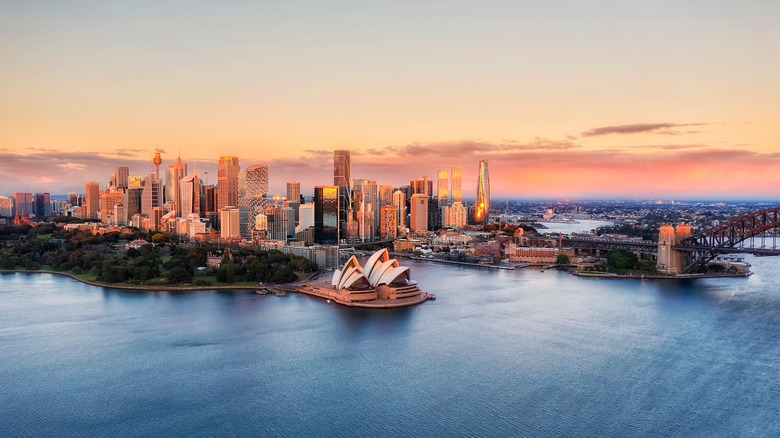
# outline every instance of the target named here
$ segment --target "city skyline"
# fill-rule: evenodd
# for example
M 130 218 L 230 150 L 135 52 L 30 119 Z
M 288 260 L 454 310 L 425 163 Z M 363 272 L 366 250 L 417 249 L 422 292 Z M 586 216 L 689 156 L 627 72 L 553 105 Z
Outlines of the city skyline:
M 491 161 L 491 190 L 494 197 L 538 198 L 542 197 L 773 198 L 775 192 L 752 183 L 759 176 L 769 188 L 780 182 L 780 133 L 776 128 L 780 55 L 769 49 L 780 42 L 773 25 L 780 6 L 764 2 L 653 2 L 649 4 L 598 1 L 587 4 L 550 5 L 527 2 L 492 2 L 488 4 L 400 2 L 391 7 L 350 2 L 307 2 L 306 7 L 235 4 L 178 6 L 139 2 L 130 10 L 119 4 L 6 4 L 1 7 L 0 88 L 0 193 L 48 191 L 60 195 L 80 188 L 85 180 L 104 181 L 118 165 L 130 167 L 132 175 L 146 175 L 148 156 L 159 147 L 168 166 L 177 152 L 211 184 L 216 183 L 216 156 L 232 155 L 244 162 L 267 162 L 276 176 L 269 190 L 282 194 L 287 179 L 300 179 L 305 193 L 328 180 L 332 150 L 350 150 L 355 161 L 354 178 L 369 177 L 395 185 L 422 174 L 434 180 L 437 170 L 486 159 Z M 463 186 L 475 187 L 473 172 L 464 172 Z

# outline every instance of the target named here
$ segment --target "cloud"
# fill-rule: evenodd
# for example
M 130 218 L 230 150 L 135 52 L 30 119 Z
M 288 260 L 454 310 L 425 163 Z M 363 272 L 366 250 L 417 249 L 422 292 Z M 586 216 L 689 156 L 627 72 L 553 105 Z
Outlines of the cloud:
M 629 149 L 649 149 L 672 150 L 693 149 L 704 148 L 708 145 L 700 144 L 672 144 L 670 145 L 652 145 L 630 146 L 626 147 Z
M 699 131 L 685 131 L 681 132 L 671 128 L 693 126 L 699 126 L 706 125 L 702 123 L 676 124 L 674 123 L 639 123 L 641 124 L 617 125 L 595 128 L 580 133 L 582 137 L 589 137 L 613 134 L 625 134 L 652 133 L 664 135 L 675 135 L 695 133 Z

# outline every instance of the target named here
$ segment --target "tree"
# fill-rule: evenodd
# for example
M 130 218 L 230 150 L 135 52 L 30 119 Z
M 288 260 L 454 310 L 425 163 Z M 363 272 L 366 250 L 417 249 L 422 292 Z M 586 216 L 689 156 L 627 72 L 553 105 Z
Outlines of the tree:
M 614 269 L 619 270 L 633 269 L 637 267 L 638 263 L 638 257 L 632 252 L 622 249 L 612 249 L 607 255 L 607 262 L 608 266 Z
M 171 269 L 167 274 L 167 278 L 170 283 L 190 283 L 192 279 L 192 272 L 182 266 L 178 266 Z
M 556 258 L 556 263 L 560 265 L 568 265 L 570 262 L 568 255 L 564 254 L 558 254 Z

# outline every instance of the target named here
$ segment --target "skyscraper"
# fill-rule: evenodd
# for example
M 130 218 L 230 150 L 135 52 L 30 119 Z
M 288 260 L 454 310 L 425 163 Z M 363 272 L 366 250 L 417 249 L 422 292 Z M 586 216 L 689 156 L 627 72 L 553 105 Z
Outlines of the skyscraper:
M 121 166 L 117 167 L 113 176 L 113 183 L 114 187 L 118 188 L 122 188 L 124 189 L 128 188 L 129 182 L 129 168 Z
M 181 203 L 180 206 L 181 216 L 186 217 L 192 213 L 200 215 L 200 202 L 201 182 L 196 170 L 194 174 L 183 177 L 179 182 L 179 195 Z
M 154 157 L 148 173 L 143 185 L 142 202 L 141 213 L 148 216 L 153 224 L 155 222 L 159 213 L 153 210 L 163 205 L 161 182 L 159 176 L 159 166 L 161 162 L 159 151 Z
M 4 196 L 0 196 L 0 217 L 9 217 L 13 216 L 14 212 L 13 205 L 13 198 Z
M 238 207 L 227 207 L 220 210 L 221 238 L 231 238 L 240 237 L 240 215 Z
M 217 210 L 221 211 L 224 207 L 229 206 L 238 207 L 238 174 L 240 170 L 239 161 L 237 157 L 229 156 L 221 156 L 218 165 L 217 190 Z
M 165 203 L 171 203 L 177 217 L 181 217 L 182 213 L 180 191 L 179 182 L 183 177 L 187 175 L 187 166 L 181 160 L 180 155 L 175 161 L 168 166 L 165 176 Z
M 34 211 L 36 216 L 48 216 L 52 214 L 51 203 L 51 198 L 49 193 L 36 193 L 34 197 Z
M 462 202 L 462 166 L 451 166 L 451 184 L 452 202 Z
M 487 224 L 489 219 L 490 201 L 490 193 L 488 169 L 488 160 L 480 160 L 477 182 L 475 210 L 475 222 L 478 224 Z
M 420 232 L 427 231 L 428 225 L 428 205 L 429 197 L 423 194 L 419 193 L 412 195 L 411 202 L 410 223 L 409 227 L 414 232 Z
M 423 176 L 423 177 L 410 181 L 410 185 L 412 189 L 412 195 L 417 194 L 423 194 L 428 197 L 433 197 L 433 182 L 427 176 Z
M 396 208 L 392 205 L 383 205 L 380 210 L 380 232 L 382 240 L 391 240 L 396 238 L 397 234 L 397 227 Z
M 89 219 L 97 219 L 99 210 L 99 200 L 100 194 L 99 183 L 93 181 L 86 183 L 86 208 L 85 217 Z
M 300 201 L 300 182 L 287 182 L 287 201 L 299 203 Z
M 340 235 L 347 229 L 347 223 L 353 220 L 351 213 L 352 176 L 351 155 L 350 150 L 334 150 L 334 186 L 338 187 L 338 217 L 339 225 L 337 228 L 337 241 L 340 241 L 344 237 Z
M 255 164 L 250 166 L 244 171 L 240 171 L 238 175 L 238 206 L 241 212 L 241 235 L 250 240 L 255 223 L 255 216 L 263 212 L 267 205 L 266 201 L 268 192 L 268 171 L 269 169 L 267 164 Z
M 439 206 L 446 206 L 449 202 L 449 193 L 448 189 L 449 185 L 449 172 L 446 170 L 439 170 L 437 173 L 437 197 Z
M 354 188 L 353 192 L 358 194 L 353 201 L 353 207 L 358 225 L 358 232 L 361 242 L 371 241 L 376 234 L 379 226 L 378 203 L 378 188 L 376 180 L 370 179 L 357 179 L 354 183 Z
M 397 227 L 406 227 L 406 195 L 402 190 L 398 190 L 393 193 L 393 204 L 396 210 L 397 223 Z
M 315 230 L 315 239 L 316 243 L 334 244 L 338 243 L 340 221 L 339 215 L 341 210 L 339 203 L 341 198 L 339 186 L 316 186 L 314 192 L 314 197 L 313 201 L 315 210 L 314 224 Z

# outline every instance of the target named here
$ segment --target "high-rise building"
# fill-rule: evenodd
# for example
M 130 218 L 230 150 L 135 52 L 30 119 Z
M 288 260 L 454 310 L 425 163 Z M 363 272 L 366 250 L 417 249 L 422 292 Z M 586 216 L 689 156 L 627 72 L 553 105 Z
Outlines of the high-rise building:
M 217 212 L 217 188 L 213 185 L 206 185 L 202 187 L 203 194 L 203 198 L 202 209 L 204 213 Z
M 412 190 L 411 194 L 423 194 L 428 197 L 432 197 L 434 192 L 433 191 L 433 182 L 426 175 L 415 180 L 410 181 L 410 186 Z
M 489 220 L 490 200 L 490 193 L 488 167 L 488 160 L 480 160 L 477 182 L 475 209 L 475 222 L 478 224 L 487 224 Z
M 407 213 L 406 208 L 406 195 L 402 190 L 398 190 L 393 193 L 393 204 L 396 210 L 397 222 L 397 227 L 406 227 L 406 217 Z
M 449 172 L 446 170 L 439 170 L 437 173 L 437 197 L 439 206 L 446 206 L 449 202 Z
M 161 162 L 160 154 L 156 152 L 146 178 L 144 179 L 142 197 L 142 214 L 149 216 L 153 224 L 156 219 L 151 216 L 159 214 L 153 210 L 163 205 L 163 196 L 160 178 L 159 177 L 159 166 Z M 151 227 L 155 227 L 152 223 Z
M 286 187 L 287 185 L 287 195 L 286 197 L 288 201 L 293 202 L 300 202 L 300 182 L 287 182 Z
M 464 228 L 467 223 L 467 211 L 461 202 L 453 202 L 449 209 L 448 227 L 457 228 Z
M 74 192 L 68 192 L 67 197 L 67 203 L 71 205 L 72 206 L 78 206 L 78 193 Z
M 116 169 L 112 179 L 112 185 L 117 188 L 127 189 L 129 186 L 129 168 L 127 167 L 120 166 L 115 168 Z
M 175 161 L 168 166 L 165 176 L 164 202 L 173 205 L 172 211 L 175 211 L 175 216 L 180 217 L 182 216 L 181 202 L 179 186 L 179 181 L 187 175 L 187 165 L 181 161 L 180 154 Z
M 334 244 L 338 243 L 340 221 L 340 186 L 316 186 L 314 192 L 314 197 L 313 202 L 315 210 L 314 224 L 315 228 L 315 240 L 317 243 Z
M 428 227 L 428 205 L 429 197 L 421 193 L 417 193 L 412 195 L 411 201 L 410 222 L 409 228 L 414 232 L 420 232 L 427 231 Z
M 351 209 L 352 206 L 351 197 L 353 187 L 351 159 L 351 154 L 349 150 L 334 150 L 334 186 L 339 187 L 338 212 L 338 217 L 339 225 L 337 228 L 337 240 L 339 243 L 342 238 L 341 233 L 347 228 L 347 224 L 353 220 Z
M 315 227 L 315 208 L 314 204 L 304 204 L 299 206 L 299 224 L 298 228 L 302 231 L 310 227 Z
M 123 196 L 123 210 L 124 216 L 122 219 L 125 224 L 130 224 L 134 215 L 141 214 L 142 208 L 142 199 L 143 187 L 130 186 L 125 192 Z M 140 228 L 142 224 L 133 222 L 132 225 Z
M 181 216 L 186 217 L 190 214 L 195 214 L 200 215 L 201 208 L 200 205 L 201 182 L 197 172 L 191 175 L 188 175 L 180 179 L 179 184 L 179 197 L 181 202 L 180 206 Z
M 86 183 L 86 210 L 85 217 L 91 219 L 97 219 L 99 210 L 99 200 L 100 194 L 99 183 L 93 181 Z
M 115 206 L 119 204 L 123 204 L 124 193 L 122 192 L 111 189 L 100 191 L 99 200 L 100 198 L 100 215 L 101 221 L 105 224 L 117 224 L 121 219 L 114 217 L 115 211 Z M 125 218 L 121 218 L 122 221 Z
M 229 156 L 222 156 L 219 160 L 218 168 L 217 199 L 217 209 L 221 210 L 225 207 L 229 206 L 238 207 L 238 174 L 240 170 L 239 161 L 237 157 Z
M 14 209 L 13 198 L 4 196 L 0 196 L 0 217 L 12 217 L 14 214 Z
M 238 177 L 238 206 L 241 211 L 241 232 L 243 237 L 251 239 L 255 221 L 255 216 L 263 212 L 267 205 L 268 183 L 269 168 L 267 164 L 254 164 L 239 172 Z
M 51 201 L 51 197 L 49 193 L 36 193 L 34 196 L 34 212 L 36 216 L 48 216 L 52 214 Z
M 462 202 L 462 166 L 451 166 L 451 182 L 452 202 Z
M 382 240 L 392 240 L 396 238 L 397 234 L 397 227 L 396 208 L 392 205 L 383 205 L 380 210 L 380 234 Z
M 237 207 L 230 206 L 220 209 L 220 222 L 221 238 L 233 238 L 241 236 L 240 227 L 240 212 Z
M 393 194 L 394 190 L 392 186 L 388 185 L 379 185 L 379 208 L 386 205 L 393 205 Z
M 378 202 L 378 188 L 376 180 L 370 179 L 356 179 L 354 182 L 354 188 L 353 193 L 359 194 L 353 200 L 353 210 L 355 213 L 355 219 L 358 223 L 358 233 L 359 237 L 362 242 L 371 241 L 377 233 L 379 227 Z

